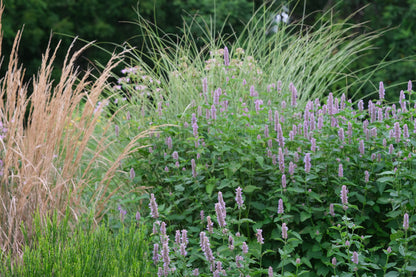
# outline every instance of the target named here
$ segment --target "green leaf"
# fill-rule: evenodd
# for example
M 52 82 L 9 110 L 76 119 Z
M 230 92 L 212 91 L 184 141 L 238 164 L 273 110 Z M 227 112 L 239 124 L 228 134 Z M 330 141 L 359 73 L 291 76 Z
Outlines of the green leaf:
M 303 222 L 308 219 L 311 218 L 311 214 L 306 212 L 303 212 L 303 210 L 300 214 L 300 218 L 301 222 Z
M 259 190 L 262 188 L 251 185 L 246 186 L 243 190 L 245 193 L 251 193 L 255 191 L 255 190 Z
M 205 188 L 206 188 L 206 191 L 209 197 L 212 195 L 213 190 L 215 186 L 215 183 L 211 182 L 213 183 L 208 183 Z
M 399 276 L 399 272 L 395 271 L 391 271 L 387 273 L 383 276 L 386 277 L 395 277 Z

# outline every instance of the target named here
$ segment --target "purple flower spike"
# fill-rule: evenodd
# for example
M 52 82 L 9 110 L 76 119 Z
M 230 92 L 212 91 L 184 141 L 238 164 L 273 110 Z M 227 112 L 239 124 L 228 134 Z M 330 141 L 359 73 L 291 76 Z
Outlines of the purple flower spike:
M 310 172 L 311 166 L 311 159 L 310 155 L 312 154 L 308 153 L 307 153 L 304 158 L 305 168 L 305 172 L 308 173 Z
M 347 193 L 348 195 L 348 190 L 346 186 L 344 185 L 343 184 L 341 191 L 341 201 L 343 205 L 344 210 L 348 209 L 348 198 Z
M 412 82 L 410 79 L 408 82 L 408 90 L 407 88 L 408 92 L 410 92 L 412 91 Z
M 343 165 L 341 164 L 339 164 L 338 173 L 338 175 L 341 179 L 343 176 Z
M 242 198 L 242 191 L 241 187 L 238 187 L 236 190 L 236 197 L 235 199 L 237 203 L 238 209 L 242 209 L 241 208 L 244 202 Z
M 219 226 L 224 228 L 226 225 L 224 213 L 223 214 L 222 208 L 220 203 L 216 203 L 215 206 L 216 213 L 217 217 L 217 219 Z
M 408 213 L 405 213 L 404 216 L 403 223 L 403 227 L 406 232 L 409 228 L 409 217 Z
M 130 173 L 130 178 L 132 181 L 135 177 L 135 173 L 134 168 L 131 168 Z
M 285 222 L 284 224 L 283 222 L 282 227 L 282 237 L 283 239 L 287 239 L 288 238 L 288 234 L 287 231 L 288 233 L 288 228 Z
M 273 277 L 273 268 L 270 266 L 268 269 L 268 277 Z
M 158 210 L 158 206 L 155 199 L 154 195 L 152 192 L 150 201 L 149 205 L 151 212 L 151 217 L 153 218 L 157 218 L 159 217 Z
M 356 264 L 358 264 L 359 263 L 358 254 L 356 251 L 354 251 L 352 257 L 352 262 Z
M 284 213 L 284 209 L 283 200 L 281 199 L 279 199 L 278 204 L 278 208 L 277 212 L 278 214 L 282 214 Z
M 385 91 L 383 82 L 380 82 L 379 85 L 379 98 L 380 100 L 384 99 L 385 93 Z
M 258 243 L 263 244 L 264 244 L 264 238 L 262 236 L 262 229 L 257 229 L 257 231 L 256 235 Z
M 224 47 L 224 64 L 225 66 L 229 66 L 230 62 L 229 57 L 229 52 L 227 47 Z

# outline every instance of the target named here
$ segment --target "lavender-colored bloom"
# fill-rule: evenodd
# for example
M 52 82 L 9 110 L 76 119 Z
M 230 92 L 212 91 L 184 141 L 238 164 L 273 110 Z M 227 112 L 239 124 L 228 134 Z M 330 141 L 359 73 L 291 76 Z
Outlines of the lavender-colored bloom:
M 257 229 L 256 232 L 257 230 L 256 236 L 258 243 L 263 244 L 264 244 L 264 239 L 262 235 L 262 229 Z
M 121 220 L 123 223 L 124 219 L 125 215 L 126 215 L 127 211 L 125 210 L 120 206 L 118 206 L 119 213 L 120 213 Z
M 410 92 L 412 91 L 412 81 L 410 80 L 409 79 L 408 84 L 407 91 Z
M 333 257 L 331 261 L 332 264 L 335 268 L 337 264 L 337 261 L 335 257 Z
M 274 154 L 272 156 L 272 163 L 273 165 L 277 165 L 277 156 L 278 155 Z
M 175 242 L 178 246 L 181 242 L 180 243 L 181 235 L 180 230 L 176 230 L 175 235 Z
M 279 168 L 282 173 L 284 173 L 285 168 L 284 161 L 284 157 L 283 153 L 282 148 L 279 147 L 278 154 L 278 156 Z
M 198 135 L 198 124 L 196 122 L 193 124 L 192 125 L 194 138 L 195 136 L 197 139 Z
M 172 149 L 172 138 L 169 136 L 166 140 L 166 144 L 168 147 L 168 149 Z
M 191 159 L 192 175 L 195 179 L 197 176 L 196 168 L 196 164 L 195 159 Z
M 289 173 L 292 177 L 294 175 L 295 165 L 292 161 L 289 163 Z
M 284 209 L 283 200 L 280 198 L 278 202 L 278 208 L 277 212 L 278 214 L 282 214 L 284 213 Z
M 228 48 L 225 46 L 224 49 L 224 64 L 225 66 L 229 66 L 230 65 L 229 54 Z
M 209 238 L 204 234 L 206 233 L 202 232 L 200 234 L 201 242 L 203 245 L 203 247 L 201 247 L 207 260 L 211 263 L 213 263 L 215 259 L 213 255 L 212 251 L 210 247 Z
M 316 151 L 316 139 L 315 138 L 311 138 L 310 140 L 311 144 L 311 151 L 314 152 Z
M 165 240 L 165 241 L 162 246 L 162 257 L 164 264 L 164 268 L 167 268 L 169 266 L 170 262 L 169 251 L 168 240 Z
M 228 239 L 228 246 L 230 250 L 234 250 L 235 246 L 234 248 L 234 240 L 232 236 L 230 235 Z
M 258 114 L 260 110 L 260 106 L 263 105 L 263 101 L 261 99 L 257 99 L 253 102 L 255 102 L 255 109 L 257 114 Z
M 368 183 L 369 182 L 369 178 L 370 174 L 369 171 L 366 170 L 365 173 L 365 182 Z
M 137 211 L 135 217 L 137 222 L 139 222 L 141 218 L 141 215 L 139 211 Z
M 236 197 L 235 199 L 237 203 L 238 209 L 242 209 L 241 208 L 244 202 L 242 196 L 242 191 L 241 187 L 238 187 L 236 190 Z
M 389 153 L 390 155 L 393 154 L 394 150 L 394 148 L 393 144 L 390 144 L 389 147 Z
M 282 174 L 281 182 L 282 184 L 282 188 L 285 189 L 286 189 L 287 184 L 286 183 L 286 175 L 284 174 Z
M 394 132 L 395 142 L 398 143 L 400 141 L 401 133 L 400 123 L 399 122 L 395 122 L 394 125 Z
M 160 229 L 160 234 L 163 242 L 164 238 L 165 237 L 167 236 L 166 231 L 166 224 L 165 222 L 161 222 Z
M 211 107 L 210 114 L 212 119 L 215 120 L 217 119 L 217 115 L 216 114 L 217 108 L 216 110 L 215 105 L 212 105 Z
M 209 233 L 213 233 L 213 223 L 210 216 L 207 216 L 207 230 Z
M 290 83 L 289 88 L 291 92 L 291 105 L 292 107 L 296 106 L 297 95 L 297 91 L 294 85 L 292 84 L 294 83 Z
M 245 241 L 244 243 L 243 241 L 242 246 L 242 250 L 243 254 L 247 254 L 248 252 L 248 246 Z
M 186 244 L 184 245 L 188 245 L 188 240 L 187 235 L 188 231 L 185 229 L 184 228 L 181 232 L 181 243 Z
M 119 134 L 119 126 L 117 125 L 115 125 L 115 134 L 118 138 Z
M 204 93 L 205 95 L 208 91 L 208 87 L 207 78 L 205 77 L 202 81 L 203 94 Z
M 323 126 L 324 119 L 322 114 L 319 114 L 318 119 L 318 125 L 317 123 L 318 130 L 322 130 Z
M 192 274 L 194 275 L 192 276 L 199 276 L 199 269 L 197 268 L 195 269 L 194 269 Z
M 338 169 L 338 175 L 341 179 L 343 176 L 343 166 L 340 162 Z
M 178 153 L 179 152 L 175 151 L 172 153 L 172 157 L 174 160 L 178 160 L 179 156 L 178 158 Z
M 360 140 L 359 145 L 359 151 L 361 155 L 364 155 L 365 150 L 364 145 L 364 141 L 362 140 Z
M 267 125 L 265 125 L 264 134 L 264 135 L 267 139 L 269 136 L 269 126 Z
M 310 172 L 311 166 L 311 159 L 310 155 L 312 154 L 308 153 L 307 153 L 304 158 L 305 168 L 305 172 L 308 173 Z
M 287 231 L 288 233 L 288 228 L 285 222 L 284 224 L 283 222 L 282 227 L 282 237 L 283 239 L 287 239 L 288 238 L 288 234 Z
M 334 205 L 332 202 L 329 207 L 329 212 L 332 217 L 336 216 L 335 215 L 334 209 Z
M 409 139 L 409 135 L 408 126 L 409 125 L 405 124 L 403 126 L 403 137 L 407 139 L 408 137 Z
M 155 243 L 157 244 L 154 244 L 153 253 L 153 258 L 152 258 L 155 265 L 157 264 L 160 259 L 159 250 L 159 244 Z
M 269 265 L 268 272 L 268 277 L 273 277 L 273 268 L 270 266 Z
M 358 253 L 355 251 L 354 250 L 352 257 L 352 262 L 356 264 L 358 264 L 359 260 L 358 257 Z
M 347 240 L 345 243 L 346 248 L 347 247 L 351 247 L 349 246 L 351 245 L 349 241 Z
M 158 210 L 158 206 L 155 199 L 154 195 L 152 192 L 150 201 L 149 205 L 151 212 L 151 217 L 153 218 L 157 218 L 159 217 Z
M 134 168 L 131 168 L 130 171 L 130 178 L 132 181 L 135 177 L 135 172 Z
M 181 243 L 180 246 L 180 253 L 182 256 L 186 256 L 187 255 L 186 246 L 184 243 Z
M 359 110 L 360 112 L 364 110 L 364 102 L 361 98 L 361 100 L 359 100 L 358 105 Z
M 342 142 L 344 142 L 345 137 L 344 134 L 344 129 L 342 128 L 341 127 L 338 131 L 339 140 Z
M 241 268 L 244 266 L 240 263 L 243 261 L 243 257 L 239 255 L 237 255 L 235 259 L 236 259 L 236 266 L 237 268 Z
M 224 213 L 223 213 L 221 204 L 220 203 L 216 203 L 215 206 L 216 213 L 217 217 L 217 219 L 219 226 L 224 228 L 226 225 Z
M 332 92 L 330 92 L 327 99 L 327 109 L 328 115 L 333 115 L 334 113 L 334 109 L 333 96 Z
M 379 85 L 379 98 L 380 100 L 384 99 L 385 95 L 385 91 L 383 82 L 380 82 Z
M 403 223 L 403 227 L 406 232 L 409 228 L 409 217 L 408 213 L 405 213 L 404 216 Z
M 344 210 L 346 210 L 348 207 L 348 195 L 347 197 L 348 192 L 347 187 L 344 185 L 343 184 L 340 195 Z

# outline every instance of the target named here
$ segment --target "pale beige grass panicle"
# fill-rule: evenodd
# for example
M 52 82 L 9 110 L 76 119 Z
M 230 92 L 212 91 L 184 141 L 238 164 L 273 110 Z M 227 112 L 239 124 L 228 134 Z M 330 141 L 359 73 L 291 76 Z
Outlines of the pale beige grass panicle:
M 53 51 L 48 47 L 43 57 L 39 70 L 30 83 L 24 83 L 24 70 L 18 63 L 18 50 L 21 37 L 21 31 L 16 36 L 5 75 L 0 77 L 0 120 L 6 131 L 0 141 L 0 158 L 3 164 L 0 188 L 0 246 L 2 251 L 12 250 L 14 255 L 19 256 L 24 242 L 21 225 L 25 227 L 30 238 L 33 214 L 38 211 L 41 217 L 49 216 L 55 211 L 62 217 L 68 208 L 75 219 L 85 210 L 87 205 L 96 205 L 96 217 L 100 219 L 105 204 L 119 188 L 110 185 L 118 169 L 121 160 L 138 146 L 136 140 L 147 135 L 150 130 L 142 132 L 111 160 L 102 155 L 112 144 L 110 139 L 111 119 L 103 128 L 99 136 L 95 135 L 103 106 L 98 105 L 102 92 L 108 88 L 107 80 L 111 75 L 111 71 L 120 63 L 120 56 L 113 56 L 99 76 L 90 81 L 91 71 L 81 75 L 75 67 L 75 61 L 87 46 L 71 55 L 70 51 L 72 47 L 68 50 L 59 80 L 52 80 L 53 63 L 59 46 Z M 83 203 L 81 193 L 94 180 L 97 191 L 89 203 Z M 106 173 L 98 180 L 96 164 L 100 164 L 101 171 Z M 4 7 L 1 0 L 0 13 L 0 27 Z M 95 145 L 93 150 L 89 149 L 90 145 Z M 0 40 L 0 52 L 1 46 L 2 34 Z

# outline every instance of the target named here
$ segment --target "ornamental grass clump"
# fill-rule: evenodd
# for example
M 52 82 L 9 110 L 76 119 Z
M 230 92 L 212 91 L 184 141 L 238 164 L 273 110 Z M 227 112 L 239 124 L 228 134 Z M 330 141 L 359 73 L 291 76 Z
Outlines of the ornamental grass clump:
M 16 36 L 5 72 L 0 81 L 0 144 L 1 176 L 0 199 L 0 251 L 6 255 L 9 251 L 13 251 L 13 257 L 20 257 L 26 243 L 30 244 L 34 213 L 38 212 L 42 223 L 56 211 L 58 218 L 62 218 L 68 209 L 75 222 L 85 211 L 94 210 L 97 220 L 101 218 L 107 202 L 118 189 L 118 185 L 113 182 L 120 162 L 133 148 L 137 148 L 137 139 L 147 134 L 144 132 L 131 139 L 125 148 L 116 153 L 108 151 L 113 146 L 111 121 L 101 122 L 104 105 L 100 101 L 102 92 L 107 89 L 107 81 L 112 71 L 119 63 L 120 56 L 113 56 L 97 78 L 92 78 L 90 70 L 82 74 L 76 67 L 77 58 L 89 45 L 71 54 L 72 46 L 67 52 L 59 80 L 52 80 L 53 65 L 59 46 L 52 50 L 50 43 L 42 59 L 38 73 L 27 83 L 23 82 L 25 72 L 18 59 L 18 51 L 22 33 L 19 31 Z M 1 1 L 0 8 L 0 23 L 4 8 Z M 27 238 L 21 233 L 24 227 Z

